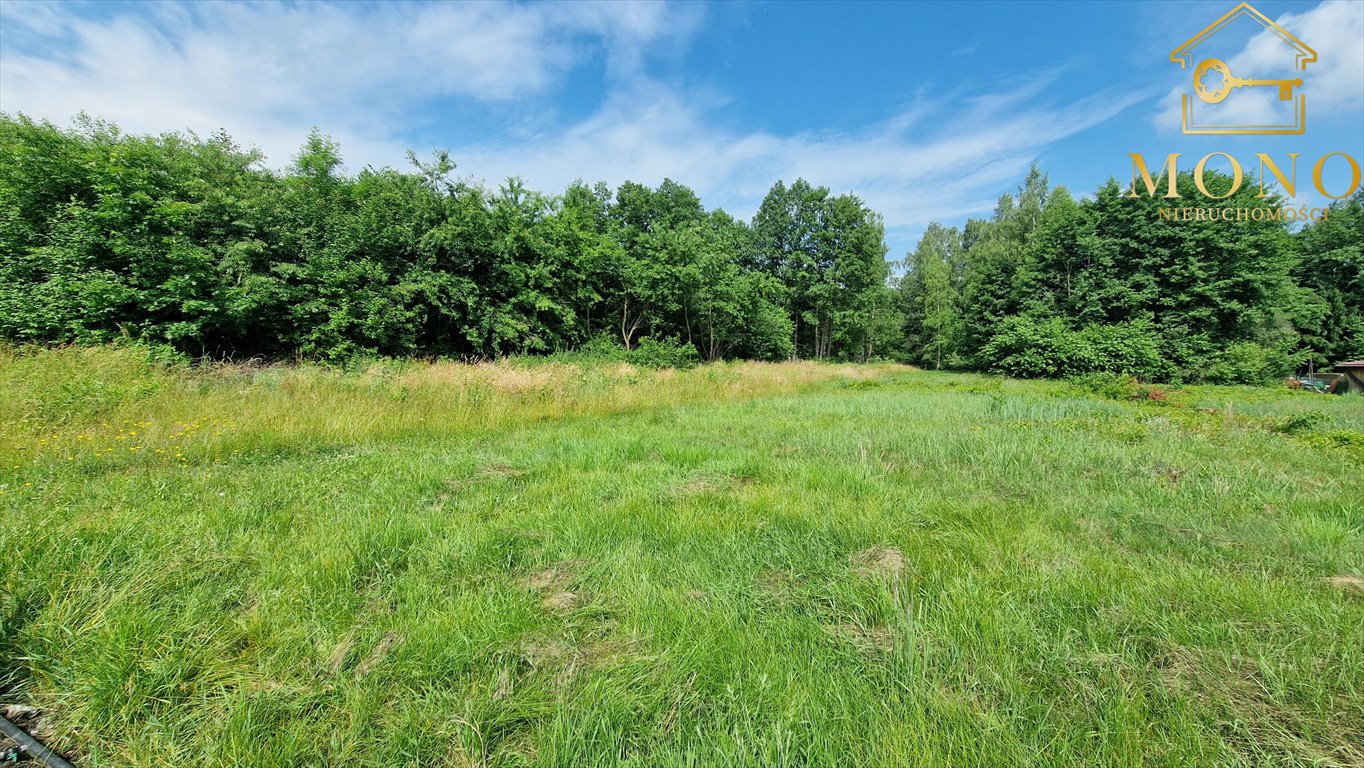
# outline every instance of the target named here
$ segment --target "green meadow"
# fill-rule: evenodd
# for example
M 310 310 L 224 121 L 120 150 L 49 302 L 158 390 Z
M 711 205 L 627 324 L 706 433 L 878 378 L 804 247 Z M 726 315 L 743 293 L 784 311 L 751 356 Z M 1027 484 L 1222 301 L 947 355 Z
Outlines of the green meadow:
M 716 363 L 681 371 L 577 360 L 506 361 L 479 365 L 377 362 L 348 368 L 157 363 L 135 348 L 0 349 L 0 703 L 30 707 L 52 746 L 85 766 L 1364 766 L 1364 398 L 1311 395 L 1278 388 L 1137 385 L 1117 378 L 1032 382 L 883 365 Z

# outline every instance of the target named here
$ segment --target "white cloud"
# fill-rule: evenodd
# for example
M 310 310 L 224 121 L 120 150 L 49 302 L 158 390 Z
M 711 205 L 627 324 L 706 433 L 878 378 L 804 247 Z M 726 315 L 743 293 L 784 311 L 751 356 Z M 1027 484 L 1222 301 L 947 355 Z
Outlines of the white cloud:
M 81 110 L 113 120 L 134 133 L 189 129 L 204 133 L 220 128 L 260 146 L 273 160 L 289 157 L 313 124 L 336 134 L 350 158 L 388 162 L 402 159 L 400 130 L 412 106 L 435 99 L 460 98 L 497 102 L 543 93 L 574 66 L 603 49 L 611 69 L 629 68 L 647 46 L 687 28 L 687 14 L 669 14 L 663 5 L 614 3 L 517 5 L 496 3 L 389 5 L 366 7 L 355 4 L 214 3 L 148 6 L 152 15 L 120 15 L 95 21 L 47 4 L 0 2 L 8 37 L 25 33 L 40 44 L 0 49 L 0 109 L 65 121 Z
M 990 211 L 1001 191 L 1014 185 L 1041 151 L 1053 142 L 1104 122 L 1150 94 L 1111 91 L 1063 104 L 1050 94 L 1062 70 L 1034 73 L 981 90 L 922 95 L 912 108 L 857 131 L 780 133 L 725 128 L 723 105 L 712 95 L 672 88 L 639 73 L 653 49 L 683 41 L 700 20 L 693 7 L 650 4 L 424 4 L 420 5 L 238 4 L 156 5 L 151 15 L 118 15 L 97 21 L 63 11 L 2 3 L 6 26 L 44 44 L 6 47 L 0 54 L 0 109 L 65 122 L 79 110 L 110 119 L 131 132 L 226 129 L 238 140 L 261 147 L 276 167 L 284 164 L 315 124 L 338 139 L 349 167 L 403 163 L 413 124 L 434 99 L 497 104 L 552 94 L 569 71 L 590 61 L 603 67 L 609 94 L 593 113 L 566 126 L 548 127 L 543 120 L 475 145 L 449 146 L 460 172 L 492 180 L 520 175 L 539 189 L 557 190 L 573 180 L 656 183 L 669 176 L 696 189 L 706 203 L 748 217 L 774 180 L 803 177 L 839 192 L 855 192 L 885 216 L 896 258 L 930 220 L 953 220 Z
M 455 154 L 461 172 L 494 180 L 517 174 L 538 188 L 557 189 L 579 177 L 616 184 L 627 179 L 655 185 L 667 176 L 694 187 L 704 201 L 745 217 L 752 214 L 774 180 L 802 177 L 838 192 L 855 192 L 884 215 L 901 251 L 904 239 L 934 220 L 951 220 L 992 210 L 1000 193 L 1018 183 L 1041 150 L 1053 142 L 1106 121 L 1152 93 L 1103 93 L 1062 106 L 1028 102 L 1061 73 L 1035 77 L 1030 88 L 988 93 L 974 99 L 952 93 L 857 132 L 782 134 L 729 132 L 708 122 L 706 113 L 677 94 L 644 84 L 618 95 L 593 116 L 561 133 L 532 137 L 524 141 L 463 148 Z

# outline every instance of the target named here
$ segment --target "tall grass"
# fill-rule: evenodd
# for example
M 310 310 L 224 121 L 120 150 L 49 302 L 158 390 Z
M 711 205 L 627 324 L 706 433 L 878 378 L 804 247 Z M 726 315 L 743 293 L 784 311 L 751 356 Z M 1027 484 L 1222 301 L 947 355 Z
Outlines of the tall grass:
M 55 745 L 86 765 L 789 766 L 1357 766 L 1364 760 L 1364 458 L 1350 440 L 1364 430 L 1364 401 L 1240 387 L 1096 393 L 1080 385 L 920 372 L 893 366 L 723 365 L 678 372 L 584 364 L 377 364 L 350 372 L 307 367 L 166 367 L 128 350 L 6 351 L 0 361 L 0 486 L 0 701 L 39 706 Z
M 727 362 L 690 370 L 644 369 L 621 363 L 528 363 L 516 360 L 479 364 L 376 361 L 349 370 L 311 365 L 206 364 L 198 367 L 157 361 L 141 347 L 97 348 L 75 347 L 20 349 L 0 347 L 0 463 L 71 460 L 79 466 L 180 461 L 213 461 L 239 454 L 317 449 L 372 440 L 430 439 L 574 415 L 622 413 L 644 408 L 701 401 L 729 401 L 788 392 L 834 378 L 861 380 L 896 369 L 892 366 L 860 367 L 805 363 Z

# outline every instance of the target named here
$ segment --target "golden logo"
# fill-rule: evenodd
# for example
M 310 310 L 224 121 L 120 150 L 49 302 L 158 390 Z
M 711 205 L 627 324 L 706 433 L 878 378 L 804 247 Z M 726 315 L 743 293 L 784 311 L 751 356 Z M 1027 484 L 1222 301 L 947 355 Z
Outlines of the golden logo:
M 1170 60 L 1185 69 L 1197 59 L 1192 78 L 1193 94 L 1186 93 L 1181 96 L 1183 134 L 1302 134 L 1305 129 L 1305 95 L 1300 92 L 1304 81 L 1299 77 L 1274 79 L 1270 78 L 1238 76 L 1222 58 L 1201 55 L 1195 51 L 1213 41 L 1219 32 L 1243 18 L 1250 19 L 1285 44 L 1282 55 L 1286 68 L 1303 71 L 1308 64 L 1317 61 L 1316 52 L 1283 28 L 1247 3 L 1243 2 L 1170 53 Z M 1277 101 L 1290 103 L 1282 113 L 1283 121 L 1251 124 L 1235 123 L 1237 111 L 1220 110 L 1229 122 L 1218 123 L 1219 110 L 1208 105 L 1222 105 L 1235 92 L 1250 92 L 1264 87 L 1277 88 Z

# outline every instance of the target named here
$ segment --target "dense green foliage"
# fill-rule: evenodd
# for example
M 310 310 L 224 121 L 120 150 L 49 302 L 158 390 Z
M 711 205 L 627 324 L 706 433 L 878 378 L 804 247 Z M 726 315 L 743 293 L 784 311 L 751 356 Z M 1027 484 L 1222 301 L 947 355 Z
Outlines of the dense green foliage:
M 1170 200 L 1128 197 L 1115 181 L 1078 201 L 1034 168 L 1016 194 L 1003 195 L 993 216 L 955 229 L 932 224 L 893 277 L 881 219 L 858 199 L 801 181 L 774 184 L 750 224 L 704 206 L 692 189 L 667 179 L 657 187 L 574 183 L 560 195 L 541 195 L 513 178 L 495 190 L 451 178 L 455 166 L 444 153 L 405 172 L 388 168 L 343 174 L 338 146 L 314 132 L 288 169 L 274 172 L 224 135 L 139 137 L 87 118 L 68 131 L 20 117 L 0 116 L 0 339 L 23 343 L 102 342 L 127 337 L 197 356 L 345 360 L 364 355 L 478 358 L 591 350 L 608 357 L 647 344 L 644 360 L 902 359 L 942 368 L 973 368 L 1029 377 L 1118 372 L 1144 379 L 1250 383 L 1271 380 L 1311 361 L 1320 366 L 1364 354 L 1364 191 L 1331 207 L 1329 217 L 1293 233 L 1284 221 L 1167 220 L 1156 215 Z M 1249 183 L 1221 202 L 1190 196 L 1174 204 L 1224 208 L 1278 207 Z M 1214 188 L 1229 181 L 1209 173 Z
M 1064 188 L 1053 188 L 1035 167 L 1015 195 L 1004 195 L 989 221 L 971 220 L 962 231 L 932 224 L 907 262 L 900 293 L 908 358 L 938 367 L 974 367 L 1024 377 L 1072 376 L 1105 370 L 1151 380 L 1187 380 L 1220 383 L 1265 383 L 1311 361 L 1320 366 L 1364 356 L 1364 190 L 1331 206 L 1326 217 L 1293 234 L 1282 220 L 1225 220 L 1161 218 L 1159 208 L 1276 209 L 1284 202 L 1274 195 L 1258 199 L 1258 184 L 1246 183 L 1235 193 L 1216 201 L 1197 196 L 1174 200 L 1130 196 L 1114 180 L 1078 203 Z M 1231 189 L 1229 178 L 1208 172 L 1207 183 L 1216 195 Z M 1181 186 L 1193 188 L 1191 176 Z
M 803 182 L 776 186 L 755 227 L 704 207 L 692 190 L 668 180 L 655 189 L 627 182 L 615 190 L 578 183 L 555 197 L 531 191 L 514 178 L 495 191 L 450 179 L 454 166 L 444 154 L 410 172 L 367 168 L 354 176 L 342 175 L 338 146 L 315 132 L 285 173 L 263 169 L 257 153 L 240 149 L 227 137 L 132 137 L 98 121 L 84 120 L 72 131 L 18 117 L 0 119 L 0 338 L 23 342 L 104 341 L 121 337 L 168 345 L 192 354 L 343 359 L 359 354 L 484 357 L 567 350 L 604 336 L 631 350 L 643 339 L 690 346 L 702 358 L 868 357 L 874 350 L 865 310 L 883 291 L 887 270 L 881 221 L 854 196 L 837 196 Z

